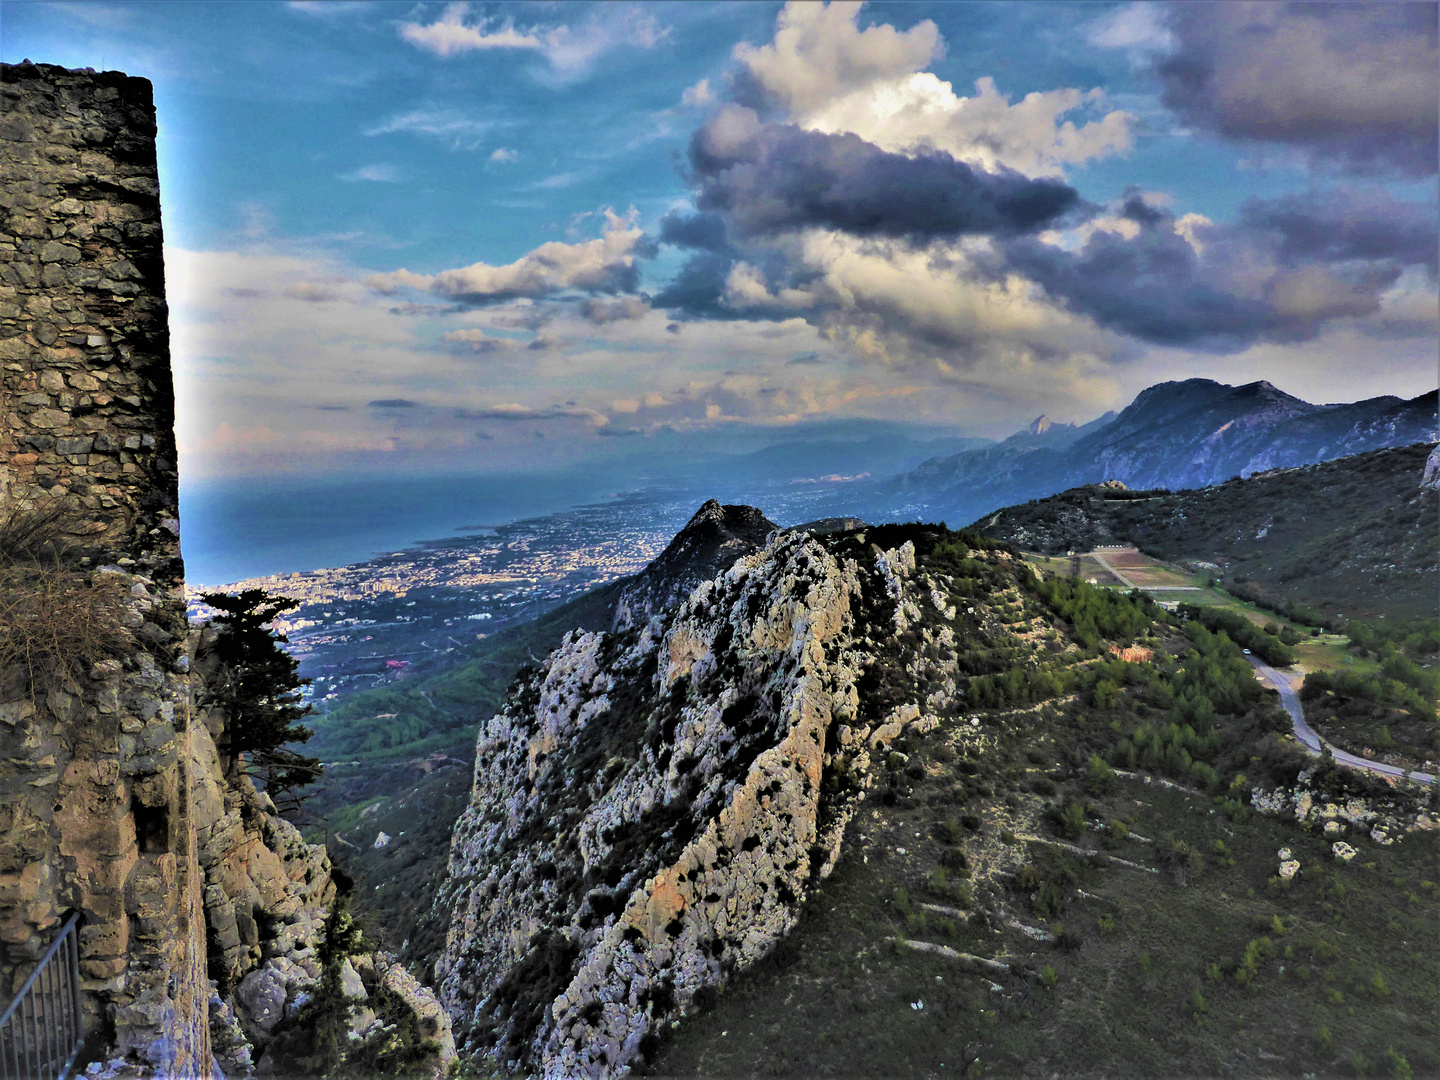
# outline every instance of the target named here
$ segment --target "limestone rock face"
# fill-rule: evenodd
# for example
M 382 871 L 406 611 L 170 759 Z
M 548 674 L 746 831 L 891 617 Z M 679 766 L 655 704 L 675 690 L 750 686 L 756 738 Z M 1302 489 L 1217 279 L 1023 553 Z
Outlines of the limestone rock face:
M 803 897 L 833 868 L 847 822 L 868 782 L 871 755 L 921 715 L 914 704 L 881 719 L 858 716 L 858 681 L 871 659 L 861 633 L 862 610 L 891 625 L 915 604 L 905 585 L 915 572 L 914 549 L 833 548 L 800 531 L 776 533 L 767 546 L 697 587 L 679 606 L 614 634 L 572 633 L 480 731 L 471 803 L 456 826 L 447 881 L 436 907 L 450 921 L 446 947 L 436 966 L 437 984 L 468 1056 L 485 1056 L 554 1078 L 615 1076 L 643 1060 L 650 1032 L 685 1009 L 697 993 L 762 958 L 795 923 Z
M 722 505 L 713 498 L 704 504 L 667 547 L 665 551 L 624 589 L 617 601 L 614 622 L 617 630 L 643 624 L 655 613 L 672 607 L 686 597 L 696 585 L 728 568 L 737 559 L 763 547 L 767 536 L 778 527 L 755 508 L 741 505 Z

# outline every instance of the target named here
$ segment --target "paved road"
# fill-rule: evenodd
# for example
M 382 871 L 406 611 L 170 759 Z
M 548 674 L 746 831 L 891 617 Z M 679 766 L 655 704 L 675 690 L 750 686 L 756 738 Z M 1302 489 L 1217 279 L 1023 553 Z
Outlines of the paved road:
M 1246 657 L 1264 680 L 1279 692 L 1282 703 L 1291 717 L 1295 736 L 1313 753 L 1320 754 L 1322 745 L 1322 739 L 1308 724 L 1304 717 L 1302 706 L 1291 679 L 1251 654 Z M 1396 766 L 1361 758 L 1330 745 L 1330 750 L 1337 762 L 1352 767 L 1388 776 L 1399 777 L 1404 775 L 1404 770 Z M 1410 779 L 1429 784 L 1436 784 L 1436 776 L 1412 770 L 1409 774 Z

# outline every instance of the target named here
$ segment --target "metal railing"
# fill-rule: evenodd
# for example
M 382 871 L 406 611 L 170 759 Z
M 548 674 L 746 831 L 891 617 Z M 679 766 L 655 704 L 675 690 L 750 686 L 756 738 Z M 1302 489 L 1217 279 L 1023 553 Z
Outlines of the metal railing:
M 80 914 L 72 914 L 0 1019 L 0 1080 L 66 1080 L 84 1040 L 80 987 L 78 926 Z

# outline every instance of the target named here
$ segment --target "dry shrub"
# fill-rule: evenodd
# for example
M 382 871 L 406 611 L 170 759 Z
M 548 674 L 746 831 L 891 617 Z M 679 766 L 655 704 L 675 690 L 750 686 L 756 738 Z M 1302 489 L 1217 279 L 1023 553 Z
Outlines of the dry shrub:
M 45 677 L 64 674 L 75 678 L 100 660 L 125 654 L 135 643 L 124 623 L 126 589 L 119 575 L 81 570 L 67 564 L 77 551 L 77 523 L 62 505 L 52 504 L 36 511 L 0 510 L 0 672 L 18 667 L 32 692 Z
M 85 519 L 60 500 L 52 500 L 37 507 L 0 507 L 0 566 L 49 563 L 72 563 L 95 553 L 90 548 L 106 530 L 103 524 Z

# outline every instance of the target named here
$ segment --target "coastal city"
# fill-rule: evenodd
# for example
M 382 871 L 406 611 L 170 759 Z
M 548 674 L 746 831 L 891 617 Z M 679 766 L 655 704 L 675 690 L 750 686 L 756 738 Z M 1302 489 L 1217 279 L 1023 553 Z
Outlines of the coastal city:
M 264 576 L 215 586 L 187 585 L 187 609 L 193 623 L 214 614 L 200 598 L 206 593 L 256 589 L 298 601 L 300 606 L 275 620 L 272 627 L 288 639 L 287 648 L 300 662 L 300 676 L 313 680 L 308 692 L 322 709 L 354 691 L 408 678 L 504 627 L 534 617 L 594 587 L 636 572 L 656 556 L 694 510 L 693 500 L 641 492 L 545 517 L 490 527 L 480 527 L 347 566 Z

